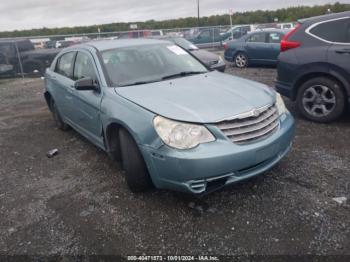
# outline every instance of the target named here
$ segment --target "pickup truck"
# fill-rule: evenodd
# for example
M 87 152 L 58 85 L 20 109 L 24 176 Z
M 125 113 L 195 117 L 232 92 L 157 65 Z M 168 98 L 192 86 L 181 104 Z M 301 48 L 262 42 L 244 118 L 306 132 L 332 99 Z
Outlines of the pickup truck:
M 0 38 L 0 77 L 9 76 L 15 76 L 25 74 L 32 74 L 36 72 L 43 74 L 46 68 L 50 66 L 51 63 L 60 50 L 56 49 L 36 49 L 31 41 L 27 39 L 9 39 L 1 40 Z

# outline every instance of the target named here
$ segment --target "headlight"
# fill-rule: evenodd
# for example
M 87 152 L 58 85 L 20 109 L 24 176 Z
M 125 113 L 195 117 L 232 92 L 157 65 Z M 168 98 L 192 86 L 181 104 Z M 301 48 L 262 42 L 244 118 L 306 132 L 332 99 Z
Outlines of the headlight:
M 276 104 L 278 111 L 279 115 L 281 115 L 286 112 L 287 112 L 287 110 L 285 106 L 284 102 L 280 94 L 276 93 Z
M 169 146 L 174 148 L 181 149 L 188 149 L 193 148 L 197 146 L 202 143 L 210 142 L 215 140 L 215 137 L 202 125 L 190 124 L 167 119 L 160 116 L 154 117 L 154 126 L 156 131 L 164 143 Z
M 218 63 L 219 62 L 220 63 L 224 62 L 223 58 L 220 56 L 219 57 Z

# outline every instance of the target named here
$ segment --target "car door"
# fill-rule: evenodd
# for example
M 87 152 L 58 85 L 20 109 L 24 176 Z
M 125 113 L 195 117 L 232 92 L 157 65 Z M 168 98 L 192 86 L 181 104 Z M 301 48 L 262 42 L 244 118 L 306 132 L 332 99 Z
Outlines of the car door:
M 328 40 L 332 42 L 331 46 L 328 50 L 328 54 L 327 59 L 329 63 L 341 68 L 347 76 L 346 76 L 350 81 L 350 18 L 346 18 L 348 19 L 344 19 L 337 21 L 332 21 L 326 26 L 331 30 L 328 36 L 325 36 Z
M 52 85 L 51 91 L 59 112 L 64 119 L 62 119 L 70 125 L 74 118 L 74 111 L 72 110 L 73 106 L 72 102 L 75 89 L 74 90 L 73 72 L 74 60 L 76 55 L 75 51 L 62 54 L 58 59 L 55 68 L 55 72 L 49 76 L 50 85 Z
M 91 139 L 98 145 L 102 145 L 103 143 L 101 135 L 102 133 L 102 124 L 100 120 L 100 106 L 102 97 L 102 93 L 100 87 L 97 90 L 79 91 L 76 90 L 75 95 L 73 99 L 75 114 L 75 123 L 77 124 L 77 128 L 83 133 Z M 92 78 L 99 87 L 100 80 L 97 71 L 95 61 L 92 55 L 87 51 L 80 50 L 82 51 L 78 51 L 75 62 L 74 71 L 74 80 L 77 80 L 85 78 Z
M 267 35 L 269 46 L 268 52 L 267 55 L 266 62 L 273 64 L 276 64 L 280 53 L 281 46 L 280 44 L 282 39 L 284 35 L 282 32 L 269 32 Z
M 202 31 L 201 31 L 195 39 L 195 42 L 193 43 L 201 44 L 211 42 L 211 37 L 212 39 L 211 35 L 212 37 L 211 31 L 210 29 L 206 29 Z
M 270 47 L 268 42 L 267 44 L 266 33 L 264 32 L 256 32 L 258 33 L 253 33 L 249 36 L 248 37 L 246 41 L 246 50 L 249 60 L 256 63 L 262 62 L 262 61 L 267 59 L 268 58 L 267 51 L 268 53 Z

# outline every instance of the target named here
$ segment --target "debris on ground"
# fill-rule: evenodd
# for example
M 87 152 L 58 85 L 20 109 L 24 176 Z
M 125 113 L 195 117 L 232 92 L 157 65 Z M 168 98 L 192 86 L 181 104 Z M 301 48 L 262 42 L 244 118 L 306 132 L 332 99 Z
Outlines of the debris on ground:
M 52 158 L 58 154 L 59 153 L 58 149 L 53 149 L 47 152 L 47 156 L 48 158 Z
M 346 202 L 347 200 L 347 198 L 345 197 L 336 197 L 331 199 L 333 199 L 333 200 L 339 204 L 342 204 Z

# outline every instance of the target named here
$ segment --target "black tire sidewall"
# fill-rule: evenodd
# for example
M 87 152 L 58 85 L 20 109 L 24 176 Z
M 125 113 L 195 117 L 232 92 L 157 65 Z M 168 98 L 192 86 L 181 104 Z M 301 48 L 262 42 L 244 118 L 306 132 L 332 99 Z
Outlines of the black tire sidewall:
M 57 108 L 56 104 L 52 98 L 51 103 L 51 108 L 55 124 L 57 127 L 58 128 L 65 131 L 68 129 L 68 125 L 67 124 L 63 122 L 62 118 Z
M 332 79 L 325 77 L 318 77 L 309 80 L 303 83 L 300 87 L 298 91 L 297 98 L 297 103 L 299 112 L 306 118 L 314 122 L 327 123 L 331 122 L 337 119 L 341 116 L 344 111 L 346 102 L 344 93 L 340 84 L 340 83 Z M 309 114 L 305 109 L 302 101 L 303 95 L 306 89 L 315 85 L 322 85 L 326 86 L 333 91 L 336 97 L 336 105 L 334 109 L 331 113 L 326 116 L 320 117 L 316 117 Z
M 121 155 L 123 167 L 126 173 L 126 180 L 129 187 L 131 191 L 136 192 L 141 192 L 149 190 L 153 185 L 152 181 L 149 175 L 148 170 L 142 155 L 136 143 L 132 137 L 125 129 L 121 128 L 119 131 L 120 146 L 121 150 Z

